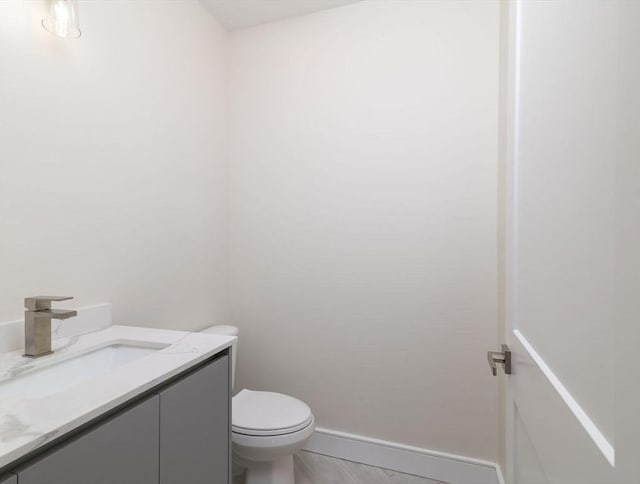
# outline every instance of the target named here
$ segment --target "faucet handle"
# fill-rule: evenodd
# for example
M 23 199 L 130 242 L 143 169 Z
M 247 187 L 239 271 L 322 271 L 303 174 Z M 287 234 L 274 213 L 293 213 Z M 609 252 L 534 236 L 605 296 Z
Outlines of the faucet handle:
M 61 296 L 36 296 L 32 297 L 28 297 L 24 299 L 24 304 L 26 309 L 32 311 L 39 311 L 44 310 L 51 309 L 52 302 L 64 301 L 73 299 L 73 297 Z

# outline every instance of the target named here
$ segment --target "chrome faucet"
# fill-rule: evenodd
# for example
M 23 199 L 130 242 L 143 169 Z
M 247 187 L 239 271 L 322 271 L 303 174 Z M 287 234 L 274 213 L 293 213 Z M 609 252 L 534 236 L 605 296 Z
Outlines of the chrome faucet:
M 77 316 L 77 311 L 73 310 L 69 310 L 51 309 L 52 302 L 63 301 L 73 299 L 72 297 L 59 297 L 37 296 L 25 298 L 24 302 L 25 306 L 25 356 L 30 357 L 39 357 L 52 353 L 51 342 L 52 337 L 51 320 L 56 319 L 62 320 Z

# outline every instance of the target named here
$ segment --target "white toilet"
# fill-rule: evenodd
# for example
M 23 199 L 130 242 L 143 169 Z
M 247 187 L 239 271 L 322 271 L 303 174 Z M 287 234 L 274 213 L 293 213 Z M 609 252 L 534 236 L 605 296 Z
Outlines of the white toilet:
M 243 389 L 232 398 L 232 434 L 234 474 L 246 468 L 246 484 L 294 484 L 293 454 L 302 448 L 311 436 L 315 427 L 314 417 L 308 405 L 297 399 L 283 394 Z M 238 336 L 238 328 L 231 326 L 213 326 L 201 332 Z M 232 386 L 235 382 L 235 371 L 237 348 L 237 343 L 232 346 Z

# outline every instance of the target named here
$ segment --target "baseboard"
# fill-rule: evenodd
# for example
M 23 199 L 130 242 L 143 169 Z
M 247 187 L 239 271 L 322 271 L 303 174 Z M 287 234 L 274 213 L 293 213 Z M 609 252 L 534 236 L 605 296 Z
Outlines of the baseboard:
M 454 484 L 501 484 L 499 467 L 495 463 L 399 444 L 321 428 L 317 428 L 314 434 L 303 450 L 374 466 Z

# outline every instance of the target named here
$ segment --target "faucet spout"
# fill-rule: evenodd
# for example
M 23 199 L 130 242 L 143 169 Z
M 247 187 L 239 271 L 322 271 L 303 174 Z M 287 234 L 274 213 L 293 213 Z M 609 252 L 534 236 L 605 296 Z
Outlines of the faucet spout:
M 77 315 L 77 310 L 50 309 L 45 309 L 47 310 L 34 311 L 34 318 L 43 318 L 61 320 L 67 319 L 73 317 Z
M 76 310 L 51 309 L 52 302 L 73 299 L 70 297 L 61 297 L 38 296 L 25 299 L 25 356 L 30 357 L 39 357 L 52 353 L 51 344 L 51 319 L 64 320 L 78 315 Z

